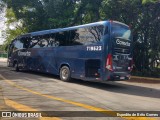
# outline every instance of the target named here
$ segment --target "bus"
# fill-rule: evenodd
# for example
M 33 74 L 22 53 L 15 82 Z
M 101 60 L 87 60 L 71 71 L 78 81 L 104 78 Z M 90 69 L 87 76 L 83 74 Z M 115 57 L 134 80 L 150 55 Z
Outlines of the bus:
M 132 33 L 129 26 L 121 22 L 108 20 L 109 21 L 103 21 L 81 25 L 70 27 L 54 29 L 40 31 L 28 33 L 23 35 L 19 36 L 12 41 L 9 47 L 8 56 L 8 66 L 13 67 L 16 71 L 23 70 L 35 71 L 57 75 L 59 75 L 62 81 L 69 81 L 73 78 L 76 79 L 96 81 L 107 81 L 128 80 L 130 77 L 130 73 L 132 69 Z

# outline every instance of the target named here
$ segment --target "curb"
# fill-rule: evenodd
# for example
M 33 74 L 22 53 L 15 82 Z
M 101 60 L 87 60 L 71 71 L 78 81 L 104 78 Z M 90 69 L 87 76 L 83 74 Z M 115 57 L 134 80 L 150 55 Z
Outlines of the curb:
M 131 76 L 131 79 L 140 79 L 153 80 L 160 80 L 160 78 L 154 78 L 142 77 L 135 76 Z
M 131 76 L 131 79 L 127 81 L 129 82 L 133 82 L 142 83 L 147 83 L 160 84 L 160 78 L 155 78 L 141 77 L 135 76 Z

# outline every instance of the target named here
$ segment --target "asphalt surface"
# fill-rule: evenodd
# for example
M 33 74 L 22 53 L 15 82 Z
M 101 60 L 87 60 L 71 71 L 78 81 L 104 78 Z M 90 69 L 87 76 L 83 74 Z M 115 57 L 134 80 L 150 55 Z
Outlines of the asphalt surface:
M 6 62 L 1 61 L 0 64 L 0 111 L 82 111 L 79 114 L 72 117 L 63 117 L 65 116 L 54 118 L 45 118 L 48 119 L 65 119 L 69 120 L 72 119 L 76 120 L 87 119 L 87 120 L 100 119 L 109 120 L 130 119 L 129 117 L 125 118 L 126 117 L 95 117 L 96 113 L 100 113 L 103 111 L 110 111 L 109 116 L 116 111 L 160 111 L 160 82 L 152 83 L 143 82 L 141 83 L 134 81 L 109 82 L 103 83 L 91 82 L 79 80 L 75 80 L 72 82 L 64 82 L 60 81 L 58 76 L 51 75 L 34 72 L 17 72 L 6 67 Z M 137 119 L 141 120 L 142 119 L 150 120 L 152 118 L 144 116 L 143 118 L 131 118 L 132 120 Z M 0 118 L 3 119 L 16 119 L 14 118 Z M 159 117 L 155 117 L 154 120 L 160 119 Z M 94 112 L 83 112 L 85 111 L 96 111 Z M 84 117 L 86 113 L 89 117 Z M 37 118 L 29 118 L 32 119 L 37 119 Z M 76 112 L 72 114 L 77 114 Z M 43 118 L 38 118 L 39 120 Z

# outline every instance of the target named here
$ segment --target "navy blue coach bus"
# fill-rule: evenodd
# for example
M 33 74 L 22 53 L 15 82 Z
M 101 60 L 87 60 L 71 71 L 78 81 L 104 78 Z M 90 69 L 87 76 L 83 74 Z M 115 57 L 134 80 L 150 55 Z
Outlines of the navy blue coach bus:
M 18 37 L 13 40 L 9 47 L 8 56 L 8 67 L 14 67 L 15 71 L 24 70 L 28 70 L 54 74 L 59 75 L 61 80 L 65 81 L 69 81 L 74 78 L 85 80 L 93 80 L 106 81 L 113 80 L 111 81 L 120 80 L 126 80 L 130 78 L 130 73 L 132 69 L 132 36 L 131 32 L 130 27 L 125 24 L 115 21 L 103 21 L 82 25 L 72 27 L 55 29 L 41 31 L 29 33 Z

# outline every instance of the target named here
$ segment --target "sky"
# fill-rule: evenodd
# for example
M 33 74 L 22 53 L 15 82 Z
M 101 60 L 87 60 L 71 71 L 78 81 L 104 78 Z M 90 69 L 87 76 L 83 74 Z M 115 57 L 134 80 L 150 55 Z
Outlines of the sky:
M 5 39 L 1 36 L 5 33 L 1 32 L 4 31 L 6 29 L 5 20 L 6 22 L 5 13 L 5 9 L 1 11 L 0 12 L 0 45 L 3 44 L 3 43 Z

